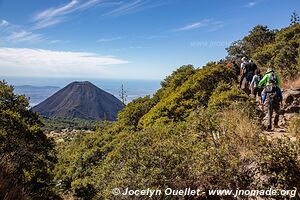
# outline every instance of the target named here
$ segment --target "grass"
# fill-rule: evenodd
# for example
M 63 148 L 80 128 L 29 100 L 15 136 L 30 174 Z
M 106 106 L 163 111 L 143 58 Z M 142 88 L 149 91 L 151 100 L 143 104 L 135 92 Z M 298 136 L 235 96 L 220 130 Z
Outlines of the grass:
M 288 128 L 289 132 L 295 134 L 296 137 L 299 137 L 300 135 L 300 114 L 298 114 L 290 120 Z

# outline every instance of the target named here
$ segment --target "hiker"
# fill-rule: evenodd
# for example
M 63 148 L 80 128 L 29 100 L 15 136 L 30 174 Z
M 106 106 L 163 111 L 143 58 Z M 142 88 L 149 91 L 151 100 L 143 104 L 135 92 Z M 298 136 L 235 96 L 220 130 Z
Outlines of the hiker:
M 260 98 L 261 101 L 261 98 L 264 85 L 261 86 L 263 87 L 258 87 L 258 95 Z M 259 69 L 257 69 L 258 77 L 259 75 L 259 80 L 262 80 L 263 79 L 263 75 L 262 77 L 261 73 Z
M 268 130 L 272 130 L 272 116 L 273 110 L 275 111 L 274 124 L 274 125 L 277 129 L 279 120 L 280 105 L 282 104 L 283 96 L 282 98 L 281 85 L 281 81 L 279 77 L 275 74 L 274 70 L 273 70 L 269 68 L 266 73 L 262 80 L 259 82 L 258 87 L 262 88 L 262 85 L 266 85 L 262 93 L 262 104 L 264 109 L 264 104 L 266 104 L 268 108 L 268 114 L 267 112 L 268 118 L 268 122 L 267 126 Z
M 225 60 L 224 59 L 220 59 L 218 62 L 218 64 L 225 64 Z
M 257 95 L 260 96 L 261 96 L 261 94 L 259 90 L 260 90 L 258 86 L 259 83 L 262 78 L 262 77 L 259 70 L 257 68 L 254 73 L 254 75 L 250 84 L 251 93 L 256 99 Z
M 251 60 L 249 60 L 249 62 L 245 64 L 245 72 L 246 76 L 245 74 L 246 82 L 246 91 L 249 96 L 250 93 L 250 89 L 249 91 L 250 85 L 250 84 L 252 81 L 254 74 L 255 70 L 257 70 L 257 65 Z
M 240 60 L 242 61 L 240 69 L 240 88 L 242 88 L 242 84 L 246 76 L 246 67 L 247 61 L 246 57 L 244 57 Z

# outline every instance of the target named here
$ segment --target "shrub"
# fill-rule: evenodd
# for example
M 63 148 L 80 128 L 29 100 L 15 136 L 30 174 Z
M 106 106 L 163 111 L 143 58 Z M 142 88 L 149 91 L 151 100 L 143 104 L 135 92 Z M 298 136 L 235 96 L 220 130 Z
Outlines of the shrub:
M 250 98 L 242 91 L 236 87 L 233 87 L 229 84 L 222 82 L 220 82 L 218 86 L 214 91 L 211 96 L 209 100 L 208 105 L 211 109 L 214 109 L 221 110 L 230 106 L 237 103 L 242 104 L 250 104 Z M 251 107 L 254 108 L 254 106 Z
M 300 136 L 300 116 L 299 114 L 295 116 L 289 121 L 288 128 L 289 132 L 295 134 L 296 136 Z
M 161 99 L 151 110 L 140 119 L 138 127 L 145 128 L 155 124 L 156 122 L 161 123 L 179 122 L 184 120 L 192 111 L 202 106 L 206 107 L 211 94 L 221 80 L 229 83 L 234 80 L 234 75 L 232 71 L 222 65 L 212 65 L 212 66 L 201 68 L 179 87 L 175 90 L 169 93 L 166 97 Z
M 119 123 L 124 127 L 125 127 L 131 130 L 137 130 L 138 128 L 138 123 L 141 118 L 147 113 L 148 113 L 150 109 L 154 106 L 154 103 L 152 99 L 148 96 L 145 97 L 136 99 L 129 103 L 118 115 L 118 123 Z
M 0 166 L 1 170 L 5 171 L 8 177 L 13 178 L 7 182 L 14 182 L 11 186 L 12 191 L 16 184 L 18 187 L 23 189 L 29 198 L 31 197 L 35 199 L 44 199 L 59 198 L 53 193 L 52 180 L 52 175 L 50 172 L 56 160 L 53 143 L 43 133 L 40 128 L 41 124 L 38 118 L 38 115 L 29 110 L 29 104 L 27 99 L 23 96 L 15 95 L 13 92 L 13 88 L 1 81 L 0 84 L 0 156 L 1 154 Z M 9 188 L 4 189 L 4 191 L 0 191 L 0 199 L 5 198 L 10 190 Z
M 299 141 L 293 142 L 290 138 L 286 138 L 274 140 L 268 140 L 264 138 L 260 140 L 256 153 L 257 171 L 260 178 L 256 180 L 255 184 L 257 188 L 266 189 L 273 187 L 275 189 L 292 189 L 300 187 L 300 167 L 299 154 L 300 150 Z M 277 198 L 282 199 L 282 196 Z

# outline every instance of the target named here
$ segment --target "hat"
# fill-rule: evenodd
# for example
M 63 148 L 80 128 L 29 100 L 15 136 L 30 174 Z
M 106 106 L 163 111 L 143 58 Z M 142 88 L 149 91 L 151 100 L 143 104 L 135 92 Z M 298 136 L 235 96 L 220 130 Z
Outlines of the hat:
M 266 73 L 274 72 L 273 71 L 273 69 L 272 68 L 268 68 Z
M 246 62 L 246 57 L 243 57 L 241 60 L 244 62 L 245 60 Z

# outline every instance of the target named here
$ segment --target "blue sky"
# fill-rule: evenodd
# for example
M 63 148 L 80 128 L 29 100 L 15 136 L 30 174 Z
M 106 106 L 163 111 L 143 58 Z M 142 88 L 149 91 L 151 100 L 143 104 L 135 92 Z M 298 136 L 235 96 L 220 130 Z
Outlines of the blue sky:
M 293 11 L 300 11 L 300 0 L 230 0 L 226 1 L 220 0 L 87 0 L 0 0 L 0 71 L 2 77 L 57 77 L 127 79 L 162 79 L 174 70 L 184 64 L 192 64 L 196 67 L 200 67 L 209 61 L 218 60 L 226 56 L 226 48 L 230 43 L 243 37 L 254 26 L 258 24 L 267 25 L 271 28 L 281 28 L 289 25 L 290 16 Z

